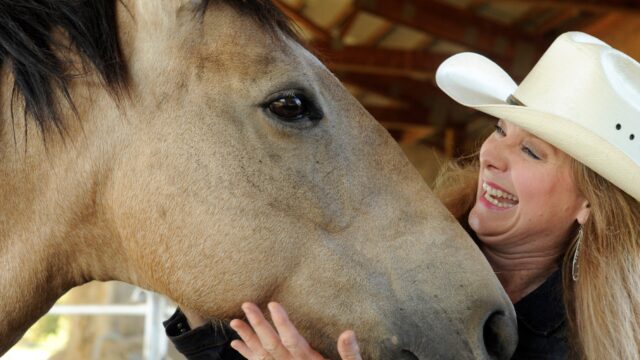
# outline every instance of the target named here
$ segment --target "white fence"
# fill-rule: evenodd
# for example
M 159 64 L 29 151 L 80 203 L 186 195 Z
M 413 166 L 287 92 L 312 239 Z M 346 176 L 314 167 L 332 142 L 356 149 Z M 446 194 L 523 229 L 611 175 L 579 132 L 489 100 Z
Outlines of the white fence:
M 165 359 L 167 355 L 168 345 L 168 340 L 164 332 L 162 321 L 168 318 L 176 308 L 170 305 L 166 299 L 160 295 L 146 290 L 138 289 L 132 295 L 135 301 L 140 301 L 144 299 L 144 303 L 127 305 L 110 304 L 100 305 L 54 305 L 48 314 L 61 315 L 96 315 L 119 316 L 144 316 L 144 322 L 143 358 L 146 360 L 156 360 Z M 94 360 L 97 360 L 100 353 L 100 346 L 94 347 Z

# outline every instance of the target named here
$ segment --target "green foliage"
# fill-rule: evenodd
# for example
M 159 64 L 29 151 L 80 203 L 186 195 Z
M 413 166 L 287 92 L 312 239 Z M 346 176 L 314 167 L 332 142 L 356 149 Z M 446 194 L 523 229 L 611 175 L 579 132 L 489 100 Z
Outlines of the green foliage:
M 56 315 L 46 315 L 37 321 L 29 330 L 25 335 L 24 339 L 30 342 L 38 343 L 43 341 L 49 336 L 57 333 L 59 328 L 59 324 L 60 316 Z

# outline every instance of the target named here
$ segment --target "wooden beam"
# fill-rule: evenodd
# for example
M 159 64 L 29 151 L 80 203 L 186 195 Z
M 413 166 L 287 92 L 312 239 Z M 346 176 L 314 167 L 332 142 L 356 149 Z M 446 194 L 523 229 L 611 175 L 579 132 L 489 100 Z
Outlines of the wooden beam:
M 369 74 L 355 73 L 338 73 L 337 75 L 340 80 L 348 84 L 354 85 L 365 90 L 390 98 L 402 103 L 406 104 L 410 107 L 422 109 L 430 111 L 428 115 L 429 123 L 439 128 L 445 126 L 450 126 L 453 124 L 467 124 L 470 114 L 478 112 L 460 105 L 446 95 L 430 81 L 422 81 L 399 76 L 370 76 Z
M 430 123 L 429 118 L 431 111 L 430 109 L 423 107 L 414 107 L 398 108 L 375 106 L 365 106 L 366 110 L 387 129 L 406 130 L 414 129 L 423 130 L 434 131 L 435 127 Z
M 347 35 L 356 19 L 358 15 L 358 9 L 352 6 L 353 7 L 350 7 L 351 11 L 342 23 L 339 34 L 339 38 L 342 43 L 343 41 L 345 36 Z
M 319 48 L 318 54 L 330 67 L 335 69 L 349 67 L 360 67 L 361 69 L 374 68 L 389 70 L 393 72 L 419 73 L 425 76 L 432 76 L 437 68 L 449 55 L 437 54 L 431 53 L 427 51 L 412 51 L 354 46 L 337 49 L 329 47 L 323 47 L 322 44 Z
M 397 108 L 377 107 L 366 107 L 367 111 L 389 131 L 399 143 L 414 143 L 420 141 L 425 141 L 426 138 L 432 137 L 439 132 L 449 128 L 439 124 L 433 124 L 429 118 L 432 111 L 424 108 Z M 443 139 L 438 139 L 440 140 L 430 144 L 442 150 L 444 149 L 444 143 Z
M 547 44 L 543 39 L 520 32 L 516 29 L 485 18 L 477 14 L 436 1 L 414 0 L 355 0 L 356 6 L 363 10 L 426 32 L 441 38 L 467 46 L 472 49 L 496 56 L 511 58 L 517 56 L 519 45 L 524 44 L 535 49 L 537 54 L 542 53 Z
M 613 47 L 623 52 L 637 60 L 640 59 L 640 37 L 635 34 L 640 34 L 640 16 L 627 14 L 620 12 L 612 12 L 604 16 L 599 20 L 581 29 L 581 30 L 593 35 L 607 43 Z
M 423 139 L 435 134 L 436 130 L 435 128 L 428 128 L 426 129 L 410 129 L 404 132 L 402 136 L 399 141 L 399 143 L 404 144 L 414 144 L 419 142 Z
M 537 35 L 543 36 L 548 33 L 559 27 L 564 23 L 575 17 L 579 15 L 579 10 L 577 10 L 572 7 L 568 7 L 564 9 L 557 9 L 555 14 L 548 20 L 533 30 Z
M 512 21 L 512 26 L 517 27 L 527 32 L 532 32 L 538 25 L 540 18 L 550 18 L 549 14 L 555 10 L 551 9 L 534 5 L 531 5 L 527 11 L 523 13 Z
M 612 28 L 616 28 L 619 24 L 618 22 L 621 20 L 619 15 L 615 13 L 610 13 L 602 16 L 598 19 L 587 26 L 580 29 L 590 34 L 600 34 L 607 33 Z
M 357 13 L 357 9 L 353 5 L 345 6 L 342 11 L 337 14 L 327 27 L 332 30 L 332 34 L 334 28 L 338 28 L 352 17 Z
M 322 28 L 309 19 L 296 9 L 283 2 L 279 0 L 275 0 L 274 3 L 285 15 L 291 19 L 300 26 L 308 30 L 312 35 L 316 39 L 321 42 L 329 43 L 332 38 L 328 31 Z
M 448 158 L 458 158 L 461 156 L 465 155 L 464 143 L 467 141 L 466 136 L 466 124 L 464 125 L 456 125 L 447 127 L 439 134 L 440 145 L 443 152 Z
M 458 137 L 456 129 L 452 128 L 446 128 L 444 131 L 444 135 L 443 146 L 445 155 L 449 158 L 453 158 L 456 150 L 458 141 Z
M 393 23 L 389 23 L 385 22 L 385 23 L 379 25 L 369 36 L 363 43 L 364 46 L 371 46 L 371 47 L 375 46 L 386 36 L 392 31 L 394 27 Z
M 582 0 L 488 0 L 488 2 L 496 3 L 507 2 L 529 4 L 534 4 L 537 6 L 565 8 L 570 7 L 576 10 L 607 11 L 621 11 L 639 13 L 640 11 L 640 2 L 636 0 L 592 0 L 588 1 Z
M 444 104 L 455 105 L 454 101 L 450 99 L 443 93 L 430 81 L 422 81 L 400 76 L 371 76 L 371 74 L 347 72 L 337 72 L 336 76 L 342 81 L 402 102 L 415 104 L 426 107 L 432 106 L 436 102 Z

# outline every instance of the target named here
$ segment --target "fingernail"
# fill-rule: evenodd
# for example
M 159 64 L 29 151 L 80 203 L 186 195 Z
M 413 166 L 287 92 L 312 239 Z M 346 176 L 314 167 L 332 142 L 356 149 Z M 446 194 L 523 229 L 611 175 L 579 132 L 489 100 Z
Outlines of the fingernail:
M 347 337 L 347 345 L 351 346 L 352 347 L 356 345 L 357 343 L 357 342 L 356 338 L 355 333 L 351 333 L 350 336 Z

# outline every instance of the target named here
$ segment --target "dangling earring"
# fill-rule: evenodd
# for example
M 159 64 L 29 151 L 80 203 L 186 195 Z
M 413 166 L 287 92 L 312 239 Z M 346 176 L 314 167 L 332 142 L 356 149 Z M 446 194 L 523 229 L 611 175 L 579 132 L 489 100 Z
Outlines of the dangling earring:
M 578 280 L 579 272 L 579 254 L 581 243 L 583 236 L 583 226 L 579 224 L 578 234 L 577 232 L 576 241 L 575 251 L 574 253 L 572 263 L 572 277 L 573 281 L 577 281 Z

